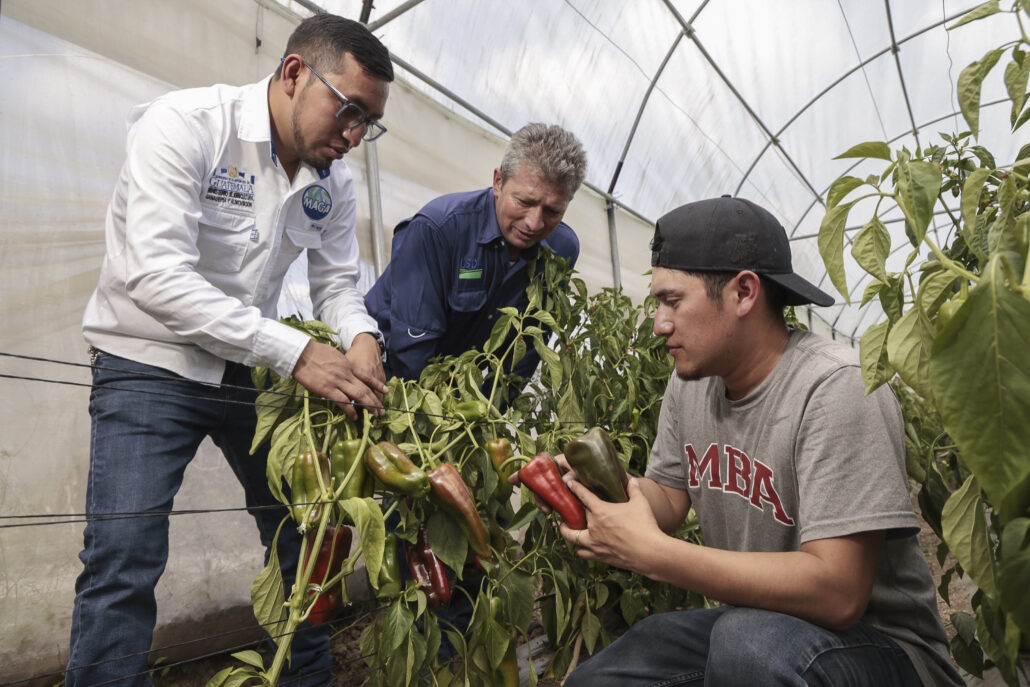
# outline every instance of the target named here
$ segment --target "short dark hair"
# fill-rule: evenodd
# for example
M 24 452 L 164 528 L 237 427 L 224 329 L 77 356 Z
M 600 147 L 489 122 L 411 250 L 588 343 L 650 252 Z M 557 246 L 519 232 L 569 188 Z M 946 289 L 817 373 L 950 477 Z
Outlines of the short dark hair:
M 686 273 L 701 279 L 705 286 L 706 296 L 711 300 L 721 305 L 721 293 L 726 284 L 740 273 L 736 271 L 685 271 Z M 763 275 L 758 275 L 764 292 L 766 302 L 774 314 L 783 320 L 787 296 L 785 290 L 777 284 Z
M 283 55 L 298 54 L 320 71 L 339 73 L 344 54 L 351 53 L 367 74 L 382 81 L 390 82 L 395 79 L 388 49 L 360 22 L 328 13 L 318 13 L 304 20 L 298 25 L 289 38 Z M 281 63 L 275 72 L 274 79 L 281 78 Z

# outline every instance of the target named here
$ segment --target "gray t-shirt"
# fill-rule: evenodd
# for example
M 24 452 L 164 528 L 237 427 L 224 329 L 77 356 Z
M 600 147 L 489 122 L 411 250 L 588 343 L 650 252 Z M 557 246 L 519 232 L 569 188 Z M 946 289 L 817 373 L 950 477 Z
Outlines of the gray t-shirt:
M 735 551 L 796 551 L 807 541 L 843 536 L 865 531 L 884 530 L 887 534 L 871 596 L 863 621 L 886 633 L 908 653 L 925 686 L 964 685 L 950 661 L 946 637 L 937 609 L 933 580 L 915 537 L 920 525 L 911 505 L 904 463 L 903 422 L 898 403 L 888 386 L 866 396 L 855 350 L 804 331 L 792 331 L 785 351 L 770 375 L 749 396 L 737 401 L 728 400 L 722 378 L 712 377 L 688 383 L 673 375 L 664 397 L 656 439 L 646 476 L 664 485 L 688 491 L 708 546 Z

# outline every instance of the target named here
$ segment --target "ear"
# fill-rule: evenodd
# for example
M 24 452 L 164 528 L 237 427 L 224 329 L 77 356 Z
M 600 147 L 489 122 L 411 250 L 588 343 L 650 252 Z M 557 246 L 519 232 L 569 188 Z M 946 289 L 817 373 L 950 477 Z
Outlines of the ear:
M 734 306 L 739 316 L 744 316 L 751 312 L 760 302 L 762 290 L 762 284 L 758 275 L 752 271 L 746 270 L 737 274 L 732 281 L 734 292 Z
M 499 196 L 502 185 L 502 175 L 499 167 L 494 169 L 493 176 L 493 192 L 495 199 Z
M 302 57 L 296 54 L 291 54 L 285 57 L 281 65 L 282 66 L 280 80 L 281 86 L 285 94 L 291 98 L 294 96 L 299 86 L 299 80 L 304 66 L 304 62 Z

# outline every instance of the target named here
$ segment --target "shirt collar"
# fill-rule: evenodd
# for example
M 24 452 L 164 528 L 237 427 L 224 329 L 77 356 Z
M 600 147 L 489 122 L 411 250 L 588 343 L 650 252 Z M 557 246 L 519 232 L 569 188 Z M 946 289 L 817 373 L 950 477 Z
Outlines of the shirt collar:
M 485 220 L 481 226 L 477 240 L 480 245 L 487 245 L 496 241 L 503 241 L 503 239 L 496 215 L 494 194 L 493 196 L 492 187 L 485 190 L 486 197 L 485 210 L 486 215 Z
M 274 139 L 271 132 L 271 124 L 268 97 L 268 92 L 273 75 L 269 75 L 259 82 L 247 86 L 243 98 L 243 104 L 238 131 L 238 135 L 241 140 L 258 143 L 267 142 L 271 161 L 274 165 L 278 166 L 278 161 L 275 149 Z M 327 169 L 312 170 L 320 180 L 330 176 L 331 167 Z M 301 168 L 309 167 L 309 165 L 302 163 Z

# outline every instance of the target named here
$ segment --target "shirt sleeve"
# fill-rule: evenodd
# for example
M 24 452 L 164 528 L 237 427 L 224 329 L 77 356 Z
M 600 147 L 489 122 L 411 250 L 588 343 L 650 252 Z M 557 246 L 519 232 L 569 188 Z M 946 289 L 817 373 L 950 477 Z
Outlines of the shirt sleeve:
M 680 439 L 677 389 L 682 383 L 673 371 L 665 390 L 660 410 L 656 436 L 649 458 L 644 476 L 662 485 L 687 491 L 687 485 L 685 477 L 684 454 Z
M 395 237 L 388 278 L 387 290 L 390 294 L 390 318 L 386 335 L 389 365 L 394 375 L 407 379 L 417 379 L 430 358 L 438 353 L 440 340 L 446 332 L 447 320 L 447 277 L 445 268 L 450 249 L 444 242 L 449 232 L 441 231 L 426 218 L 417 214 Z
M 355 337 L 361 333 L 379 334 L 376 320 L 368 314 L 361 291 L 357 287 L 359 275 L 359 249 L 355 231 L 356 217 L 356 203 L 352 181 L 348 178 L 344 191 L 343 209 L 332 226 L 326 230 L 320 249 L 308 251 L 308 274 L 313 310 L 316 316 L 338 332 L 341 344 L 345 350 L 350 348 Z
M 261 314 L 257 307 L 249 306 L 214 286 L 197 271 L 201 189 L 214 149 L 210 132 L 198 132 L 176 111 L 159 103 L 152 105 L 133 126 L 129 136 L 126 169 L 128 175 L 124 256 L 127 293 L 137 307 L 175 334 L 221 358 L 249 365 L 267 365 L 284 375 L 289 375 L 309 337 Z

